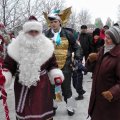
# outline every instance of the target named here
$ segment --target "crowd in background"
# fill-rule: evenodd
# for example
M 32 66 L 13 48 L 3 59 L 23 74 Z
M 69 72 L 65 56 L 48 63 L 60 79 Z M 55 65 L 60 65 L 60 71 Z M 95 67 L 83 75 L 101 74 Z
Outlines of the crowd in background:
M 111 33 L 110 35 L 108 34 L 112 31 L 110 27 L 110 32 L 109 30 L 109 26 L 105 25 L 102 29 L 98 28 L 97 28 L 91 33 L 89 33 L 87 29 L 87 25 L 83 25 L 81 26 L 81 30 L 78 32 L 70 28 L 66 28 L 62 27 L 61 26 L 60 20 L 58 18 L 56 19 L 50 19 L 52 25 L 51 26 L 53 25 L 50 30 L 47 31 L 47 32 L 43 30 L 44 31 L 46 36 L 51 39 L 55 38 L 54 42 L 56 42 L 56 49 L 59 48 L 60 45 L 63 47 L 69 47 L 68 52 L 72 52 L 70 54 L 73 52 L 74 52 L 73 56 L 75 56 L 71 65 L 69 58 L 71 59 L 71 58 L 67 56 L 66 61 L 64 65 L 61 69 L 63 72 L 66 79 L 61 86 L 62 86 L 62 90 L 65 102 L 66 102 L 67 106 L 69 102 L 67 102 L 71 99 L 72 95 L 71 86 L 71 81 L 67 79 L 72 77 L 73 83 L 74 88 L 75 88 L 78 95 L 75 99 L 76 100 L 82 100 L 84 99 L 84 95 L 86 92 L 83 87 L 83 75 L 86 75 L 88 71 L 89 72 L 92 72 L 93 74 L 92 78 L 95 79 L 98 77 L 94 78 L 94 75 L 97 75 L 95 76 L 99 75 L 99 78 L 97 79 L 100 79 L 100 75 L 96 73 L 97 74 L 94 73 L 94 69 L 89 70 L 90 62 L 92 63 L 94 61 L 96 62 L 97 58 L 97 55 L 103 46 L 104 46 L 105 50 L 108 49 L 105 45 L 107 40 L 106 35 L 106 31 L 109 33 L 107 33 L 111 38 Z M 7 33 L 3 24 L 0 24 L 0 63 L 3 64 L 4 58 L 5 58 L 8 44 L 15 39 L 15 36 L 14 31 Z M 100 119 L 96 119 L 99 115 L 99 111 L 96 110 L 96 106 L 94 104 L 95 110 L 94 112 L 93 110 L 91 115 L 91 109 L 89 115 L 93 116 L 92 117 L 92 120 L 98 120 Z M 111 101 L 112 99 L 113 98 L 109 99 L 108 97 L 105 96 L 110 96 L 112 94 L 112 90 L 114 92 L 113 88 L 110 93 L 110 91 L 106 91 L 101 94 L 106 98 L 106 99 Z M 117 23 L 113 25 L 115 30 L 115 31 L 112 32 L 116 32 L 117 30 L 116 36 L 114 36 L 113 39 L 117 36 L 120 37 L 118 31 L 119 33 L 119 23 L 118 25 Z M 75 114 L 74 110 L 69 107 L 67 108 L 68 112 L 68 116 L 69 114 L 71 116 Z M 64 42 L 61 38 L 66 37 L 66 35 L 69 43 L 69 45 L 66 43 L 63 44 L 67 46 L 63 46 L 62 45 L 61 43 Z M 111 47 L 105 54 L 107 56 L 109 51 L 116 46 L 119 45 L 115 43 L 115 44 L 107 45 Z M 34 36 L 33 33 L 35 34 L 38 32 L 39 34 L 39 30 L 37 31 L 38 30 L 35 31 L 32 27 L 32 30 L 28 31 L 26 31 Z M 57 32 L 53 30 L 54 25 L 53 21 L 54 22 L 58 23 L 58 27 Z M 84 57 L 85 60 L 86 66 L 86 68 L 82 62 Z M 77 51 L 76 48 L 82 48 L 79 54 L 77 52 L 79 52 L 79 50 Z M 96 60 L 91 60 L 91 56 Z M 57 106 L 54 110 L 55 113 L 57 109 Z M 73 41 L 72 37 L 76 38 Z M 36 23 L 37 20 L 38 19 L 34 19 Z M 78 58 L 79 56 L 81 57 L 82 55 L 82 58 Z M 116 37 L 115 40 L 116 41 L 117 41 Z M 101 55 L 103 58 L 104 56 L 103 54 L 103 56 Z M 115 88 L 119 87 L 119 85 Z M 104 119 L 102 120 L 106 120 L 108 119 Z M 72 76 L 69 75 L 72 74 Z M 71 68 L 72 65 L 72 70 Z M 94 85 L 93 88 L 94 90 Z M 89 108 L 92 109 L 94 108 Z M 114 119 L 109 119 L 112 120 Z M 58 38 L 59 36 L 59 40 Z M 77 46 L 76 44 L 77 42 Z M 58 43 L 58 47 L 57 45 Z M 92 52 L 92 56 L 91 54 Z M 95 112 L 95 116 L 94 114 Z

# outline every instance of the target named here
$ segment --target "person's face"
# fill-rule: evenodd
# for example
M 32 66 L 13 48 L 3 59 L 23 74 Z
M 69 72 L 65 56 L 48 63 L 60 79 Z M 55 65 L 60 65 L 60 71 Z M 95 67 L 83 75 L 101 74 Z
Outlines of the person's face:
M 27 33 L 33 37 L 35 37 L 39 35 L 39 32 L 34 30 L 32 30 Z
M 113 42 L 109 35 L 106 34 L 105 37 L 105 44 L 108 45 L 112 45 L 113 43 Z
M 96 40 L 97 40 L 101 37 L 99 35 L 95 35 L 94 38 Z
M 106 31 L 109 29 L 106 27 L 104 27 L 103 30 Z
M 87 29 L 81 29 L 81 33 L 87 33 Z
M 59 20 L 52 20 L 51 22 L 50 20 L 50 25 L 53 30 L 55 30 L 59 29 L 61 24 Z
M 13 39 L 15 36 L 14 34 L 11 35 Z

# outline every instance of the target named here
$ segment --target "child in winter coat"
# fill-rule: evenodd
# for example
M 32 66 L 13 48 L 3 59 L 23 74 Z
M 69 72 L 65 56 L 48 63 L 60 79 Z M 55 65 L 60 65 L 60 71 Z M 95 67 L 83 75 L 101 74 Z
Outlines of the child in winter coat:
M 83 95 L 84 93 L 85 95 L 85 90 L 83 90 L 83 71 L 85 76 L 87 74 L 87 70 L 86 67 L 84 67 L 80 60 L 74 60 L 73 63 L 73 73 L 72 77 L 73 81 L 73 85 L 76 90 L 78 94 L 78 97 L 75 98 L 75 100 L 82 100 L 84 98 Z

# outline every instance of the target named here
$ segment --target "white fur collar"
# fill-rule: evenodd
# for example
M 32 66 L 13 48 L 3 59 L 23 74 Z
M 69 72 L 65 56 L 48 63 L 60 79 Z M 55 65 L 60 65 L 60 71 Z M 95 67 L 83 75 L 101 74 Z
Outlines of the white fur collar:
M 54 46 L 52 42 L 48 38 L 43 35 L 41 39 L 42 39 L 41 42 L 39 51 L 41 55 L 41 59 L 40 57 L 41 61 L 41 64 L 44 64 L 48 59 L 49 61 L 50 57 L 52 57 L 54 50 Z M 9 45 L 7 49 L 8 55 L 17 62 L 19 63 L 19 58 L 20 60 L 19 56 L 20 58 L 19 53 L 19 49 L 20 45 L 19 47 L 19 40 L 21 39 L 14 39 Z

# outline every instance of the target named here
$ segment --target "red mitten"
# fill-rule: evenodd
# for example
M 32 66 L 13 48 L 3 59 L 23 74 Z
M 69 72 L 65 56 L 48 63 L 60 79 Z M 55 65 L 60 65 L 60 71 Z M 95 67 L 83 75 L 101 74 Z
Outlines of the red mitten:
M 55 85 L 59 86 L 60 85 L 61 85 L 63 81 L 62 81 L 61 77 L 57 77 L 53 80 L 55 81 Z

